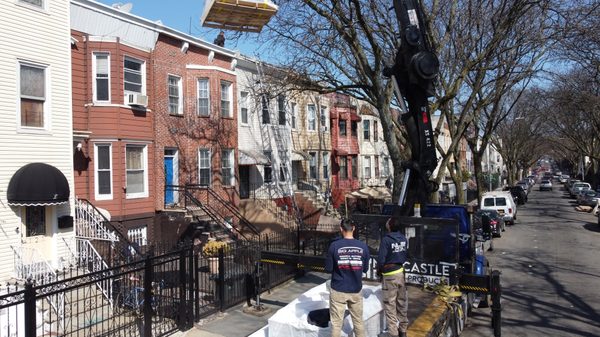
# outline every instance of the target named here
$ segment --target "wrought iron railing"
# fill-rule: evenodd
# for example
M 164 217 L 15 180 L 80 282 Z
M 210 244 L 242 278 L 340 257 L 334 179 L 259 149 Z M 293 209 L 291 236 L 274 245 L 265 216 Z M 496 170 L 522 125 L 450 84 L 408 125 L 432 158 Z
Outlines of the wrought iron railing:
M 119 237 L 117 235 L 115 230 L 110 230 L 105 226 L 109 221 L 101 212 L 88 201 L 84 199 L 76 199 L 75 204 L 75 235 L 81 238 L 97 240 L 119 241 Z

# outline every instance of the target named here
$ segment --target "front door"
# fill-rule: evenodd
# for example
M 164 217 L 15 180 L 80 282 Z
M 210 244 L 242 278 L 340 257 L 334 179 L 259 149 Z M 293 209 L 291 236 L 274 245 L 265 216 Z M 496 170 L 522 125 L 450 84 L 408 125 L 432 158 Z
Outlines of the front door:
M 22 225 L 21 229 L 22 245 L 22 249 L 19 253 L 22 263 L 32 267 L 37 264 L 44 266 L 46 262 L 53 263 L 55 256 L 53 246 L 54 208 L 57 206 L 26 206 L 21 208 L 21 217 Z
M 177 174 L 177 151 L 172 149 L 165 149 L 164 160 L 165 191 L 165 206 L 173 206 L 176 202 L 177 196 L 174 187 L 178 183 Z
M 240 197 L 241 199 L 245 199 L 249 198 L 250 190 L 250 174 L 249 170 L 250 166 L 239 166 L 240 188 Z

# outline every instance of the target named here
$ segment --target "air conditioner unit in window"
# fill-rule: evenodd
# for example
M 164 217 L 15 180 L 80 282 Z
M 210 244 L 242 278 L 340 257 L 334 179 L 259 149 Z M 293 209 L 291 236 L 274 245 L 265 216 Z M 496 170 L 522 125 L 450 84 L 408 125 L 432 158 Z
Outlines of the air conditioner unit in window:
M 127 93 L 129 94 L 126 94 L 126 103 L 129 105 L 134 106 L 138 106 L 147 107 L 148 101 L 148 96 L 140 94 L 131 93 Z

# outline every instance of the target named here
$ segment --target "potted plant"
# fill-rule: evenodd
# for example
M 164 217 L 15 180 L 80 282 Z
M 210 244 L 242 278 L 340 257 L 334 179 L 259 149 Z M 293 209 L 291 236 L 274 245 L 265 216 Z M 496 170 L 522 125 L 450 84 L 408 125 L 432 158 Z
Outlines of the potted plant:
M 223 250 L 225 254 L 229 249 L 229 245 L 225 242 L 221 241 L 211 240 L 206 243 L 202 249 L 203 256 L 207 257 L 209 261 L 210 272 L 217 275 L 219 268 L 219 262 L 218 258 L 220 249 L 224 249 Z

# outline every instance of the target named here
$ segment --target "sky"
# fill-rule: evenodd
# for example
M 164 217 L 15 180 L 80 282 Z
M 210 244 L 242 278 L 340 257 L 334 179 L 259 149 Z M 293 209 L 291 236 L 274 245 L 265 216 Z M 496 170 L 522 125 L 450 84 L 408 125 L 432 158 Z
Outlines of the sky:
M 133 6 L 130 13 L 152 21 L 160 20 L 164 25 L 182 32 L 202 39 L 212 43 L 219 31 L 214 29 L 205 28 L 201 27 L 200 20 L 204 9 L 205 1 L 201 0 L 172 0 L 168 1 L 160 0 L 95 0 L 101 3 L 109 5 L 117 3 L 131 3 Z M 235 45 L 226 45 L 225 47 L 241 51 L 243 55 L 254 56 L 257 52 L 257 46 L 251 42 L 240 41 Z M 227 31 L 225 33 L 227 38 Z

